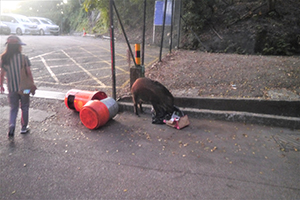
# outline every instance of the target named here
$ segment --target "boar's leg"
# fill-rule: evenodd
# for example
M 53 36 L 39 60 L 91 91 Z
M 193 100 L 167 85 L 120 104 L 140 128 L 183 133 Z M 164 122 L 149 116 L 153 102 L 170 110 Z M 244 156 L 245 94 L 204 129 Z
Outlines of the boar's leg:
M 164 117 L 165 115 L 165 111 L 163 107 L 160 106 L 162 105 L 152 104 L 154 111 L 155 109 L 155 113 L 154 117 L 152 114 L 152 123 L 155 124 L 163 124 Z
M 140 100 L 139 105 L 139 106 L 141 113 L 145 113 L 143 111 L 142 102 Z
M 137 103 L 135 103 L 134 106 L 134 113 L 139 116 Z
M 138 105 L 138 99 L 137 95 L 133 95 L 134 111 L 134 113 L 139 116 L 138 109 L 137 103 Z

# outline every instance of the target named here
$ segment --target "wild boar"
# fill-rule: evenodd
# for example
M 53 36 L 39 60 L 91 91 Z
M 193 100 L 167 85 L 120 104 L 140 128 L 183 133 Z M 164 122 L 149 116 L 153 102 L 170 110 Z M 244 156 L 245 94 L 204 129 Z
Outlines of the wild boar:
M 134 105 L 134 113 L 139 116 L 137 105 L 138 103 L 140 108 L 141 112 L 143 112 L 142 103 L 151 103 L 155 112 L 156 117 L 163 117 L 167 114 L 169 114 L 173 112 L 174 106 L 174 98 L 167 88 L 160 83 L 151 79 L 143 77 L 144 78 L 138 78 L 133 84 L 131 89 L 132 97 Z

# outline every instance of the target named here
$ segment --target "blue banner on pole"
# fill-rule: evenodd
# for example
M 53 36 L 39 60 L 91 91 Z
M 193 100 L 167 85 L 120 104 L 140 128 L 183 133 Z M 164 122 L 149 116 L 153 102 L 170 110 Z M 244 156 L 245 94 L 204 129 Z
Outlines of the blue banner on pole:
M 162 26 L 163 24 L 164 8 L 165 2 L 163 1 L 156 1 L 155 4 L 155 10 L 154 21 L 154 25 L 158 26 Z M 172 2 L 170 1 L 168 1 L 167 4 L 166 16 L 165 25 L 171 25 L 172 9 L 171 10 Z

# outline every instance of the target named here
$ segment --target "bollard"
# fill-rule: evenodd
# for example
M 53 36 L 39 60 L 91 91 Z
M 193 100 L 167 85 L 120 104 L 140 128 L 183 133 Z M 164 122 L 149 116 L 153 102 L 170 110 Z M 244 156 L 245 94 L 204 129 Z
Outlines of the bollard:
M 137 79 L 141 77 L 143 77 L 142 68 L 141 66 L 134 66 L 130 68 L 130 88 L 131 88 L 133 84 L 136 80 Z
M 65 99 L 64 101 L 67 108 L 78 111 L 79 112 L 86 103 L 91 100 L 101 100 L 107 98 L 107 96 L 104 92 L 100 91 L 90 91 L 71 89 L 73 90 L 69 90 L 66 94 Z
M 136 65 L 139 66 L 141 65 L 140 58 L 140 44 L 135 44 L 135 57 Z
M 98 101 L 100 100 L 91 100 L 84 105 L 80 112 L 80 118 L 82 123 L 89 129 L 96 129 L 105 124 L 117 114 L 119 108 L 117 103 L 113 98 L 109 97 Z
M 130 89 L 132 85 L 136 80 L 137 79 L 141 77 L 144 77 L 144 66 L 141 66 L 140 57 L 140 44 L 135 44 L 135 56 L 136 66 L 131 67 L 130 70 Z

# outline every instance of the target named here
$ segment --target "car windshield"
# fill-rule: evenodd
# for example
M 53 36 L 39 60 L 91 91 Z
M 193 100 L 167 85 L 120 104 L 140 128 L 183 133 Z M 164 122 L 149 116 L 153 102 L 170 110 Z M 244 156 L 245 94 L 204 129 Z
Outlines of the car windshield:
M 25 18 L 24 18 L 19 19 L 23 22 L 27 23 L 31 23 L 31 21 L 29 19 Z
M 44 19 L 40 20 L 43 24 L 52 24 L 51 21 L 47 20 L 42 20 Z
M 33 23 L 40 24 L 40 22 L 36 19 L 34 19 L 30 18 L 30 19 Z

